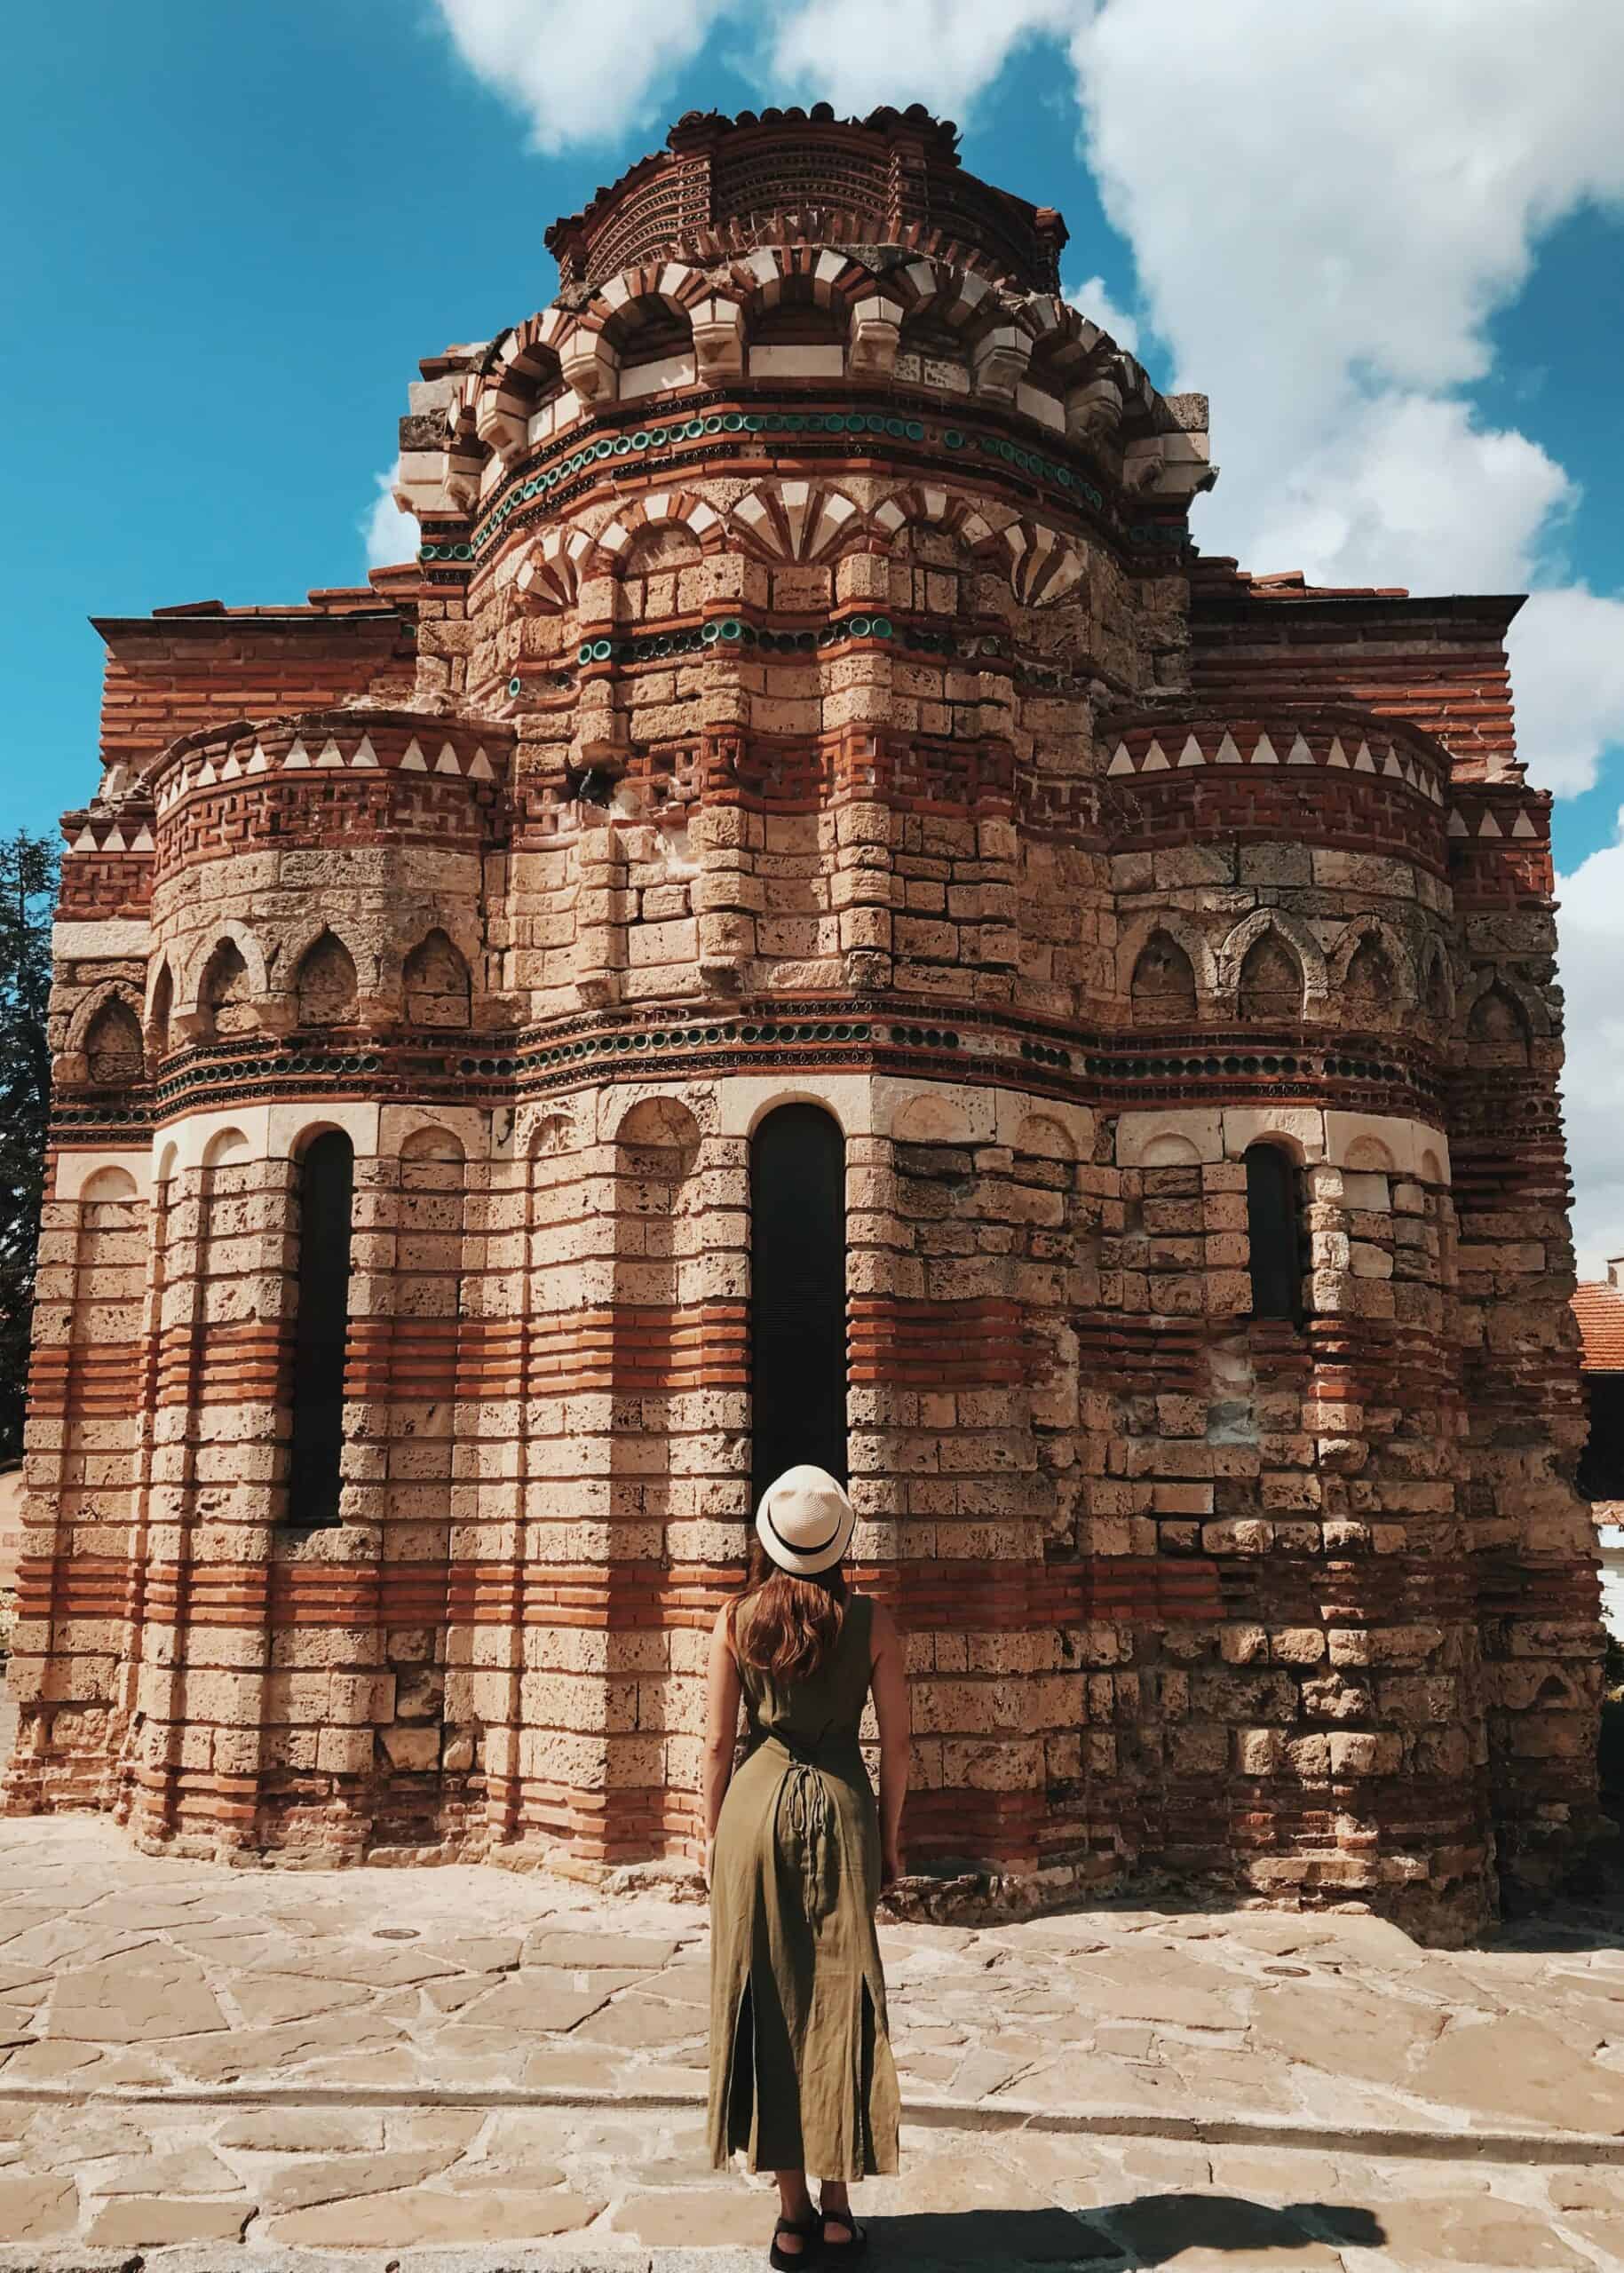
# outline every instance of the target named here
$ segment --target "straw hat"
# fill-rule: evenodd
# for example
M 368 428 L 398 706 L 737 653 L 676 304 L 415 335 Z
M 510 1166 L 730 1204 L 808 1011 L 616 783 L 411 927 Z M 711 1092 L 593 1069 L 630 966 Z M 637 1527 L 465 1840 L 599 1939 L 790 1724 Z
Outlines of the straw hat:
M 797 1576 L 813 1576 L 832 1568 L 847 1551 L 854 1525 L 854 1511 L 845 1491 L 831 1475 L 814 1465 L 797 1465 L 782 1473 L 764 1493 L 756 1518 L 757 1532 L 768 1556 L 783 1570 Z

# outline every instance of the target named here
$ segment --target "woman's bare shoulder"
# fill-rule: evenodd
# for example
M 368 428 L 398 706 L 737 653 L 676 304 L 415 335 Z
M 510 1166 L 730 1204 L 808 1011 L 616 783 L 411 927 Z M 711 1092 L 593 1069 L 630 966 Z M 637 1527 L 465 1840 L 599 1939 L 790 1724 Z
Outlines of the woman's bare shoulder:
M 876 1597 L 869 1596 L 871 1653 L 875 1659 L 899 1640 L 898 1630 L 888 1607 Z

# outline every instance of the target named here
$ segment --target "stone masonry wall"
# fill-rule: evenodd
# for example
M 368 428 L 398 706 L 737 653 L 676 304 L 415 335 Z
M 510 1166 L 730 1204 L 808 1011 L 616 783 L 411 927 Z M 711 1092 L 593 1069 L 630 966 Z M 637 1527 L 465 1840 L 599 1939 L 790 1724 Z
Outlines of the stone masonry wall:
M 105 1807 L 154 1845 L 297 1857 L 495 1855 L 573 1871 L 689 1866 L 698 1851 L 705 1632 L 741 1569 L 750 1505 L 752 1137 L 780 1104 L 828 1113 L 845 1151 L 846 1431 L 859 1571 L 906 1629 L 915 1723 L 908 1849 L 969 1897 L 1032 1902 L 1167 1871 L 1294 1903 L 1357 1900 L 1447 1937 L 1564 1871 L 1588 1833 L 1599 1674 L 1593 1545 L 1571 1476 L 1583 1431 L 1572 1332 L 1547 801 L 1525 788 L 1509 739 L 1501 604 L 1321 593 L 1198 560 L 1184 513 L 1210 475 L 1200 398 L 1162 399 L 1098 328 L 971 246 L 917 226 L 894 246 L 714 226 L 663 260 L 601 273 L 596 207 L 569 292 L 487 346 L 430 359 L 402 429 L 402 488 L 423 527 L 420 560 L 301 614 L 109 627 L 115 663 L 145 690 L 91 806 L 70 817 L 52 1012 L 58 1100 L 35 1366 L 9 1807 Z M 338 1521 L 314 1525 L 291 1482 L 306 1148 L 337 1131 L 353 1153 Z M 1248 1176 L 1266 1146 L 1291 1219 L 1267 1231 Z

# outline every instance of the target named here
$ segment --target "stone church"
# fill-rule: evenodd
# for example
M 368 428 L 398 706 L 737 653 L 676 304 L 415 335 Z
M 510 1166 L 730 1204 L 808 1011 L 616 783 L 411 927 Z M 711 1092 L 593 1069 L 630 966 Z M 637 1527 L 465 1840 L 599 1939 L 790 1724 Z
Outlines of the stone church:
M 682 118 L 667 144 L 548 233 L 561 282 L 550 305 L 424 360 L 401 426 L 399 495 L 420 527 L 416 558 L 298 606 L 189 605 L 96 624 L 107 649 L 100 788 L 67 820 L 53 1002 L 56 1112 L 37 1319 L 10 1810 L 99 1809 L 177 1853 L 323 1861 L 495 1857 L 597 1875 L 696 1857 L 706 1630 L 741 1570 L 753 1493 L 796 1459 L 850 1478 L 860 1578 L 907 1633 L 916 1744 L 906 1841 L 939 1900 L 1054 1901 L 1157 1873 L 1300 1905 L 1353 1900 L 1444 1936 L 1555 1881 L 1589 1834 L 1601 1667 L 1594 1536 L 1572 1479 L 1581 1441 L 1548 808 L 1517 758 L 1504 639 L 1517 598 L 1319 588 L 1197 550 L 1187 513 L 1213 479 L 1204 398 L 1168 394 L 1059 289 L 1063 220 L 965 172 L 953 128 L 917 108 L 841 121 L 824 107 Z

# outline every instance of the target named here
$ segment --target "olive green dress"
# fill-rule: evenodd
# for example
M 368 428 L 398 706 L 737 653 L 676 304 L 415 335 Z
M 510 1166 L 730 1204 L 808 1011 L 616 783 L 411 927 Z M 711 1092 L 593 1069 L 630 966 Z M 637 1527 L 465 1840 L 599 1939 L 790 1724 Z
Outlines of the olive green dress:
M 836 1648 L 812 1677 L 781 1688 L 772 1675 L 740 1662 L 749 1725 L 747 1755 L 732 1778 L 717 1824 L 712 1869 L 709 2137 L 716 2167 L 743 2149 L 751 2170 L 807 2170 L 836 2182 L 896 2172 L 899 2092 L 888 2038 L 884 1984 L 874 1921 L 881 1873 L 880 1820 L 857 1733 L 870 1681 L 872 1602 L 852 1594 Z

